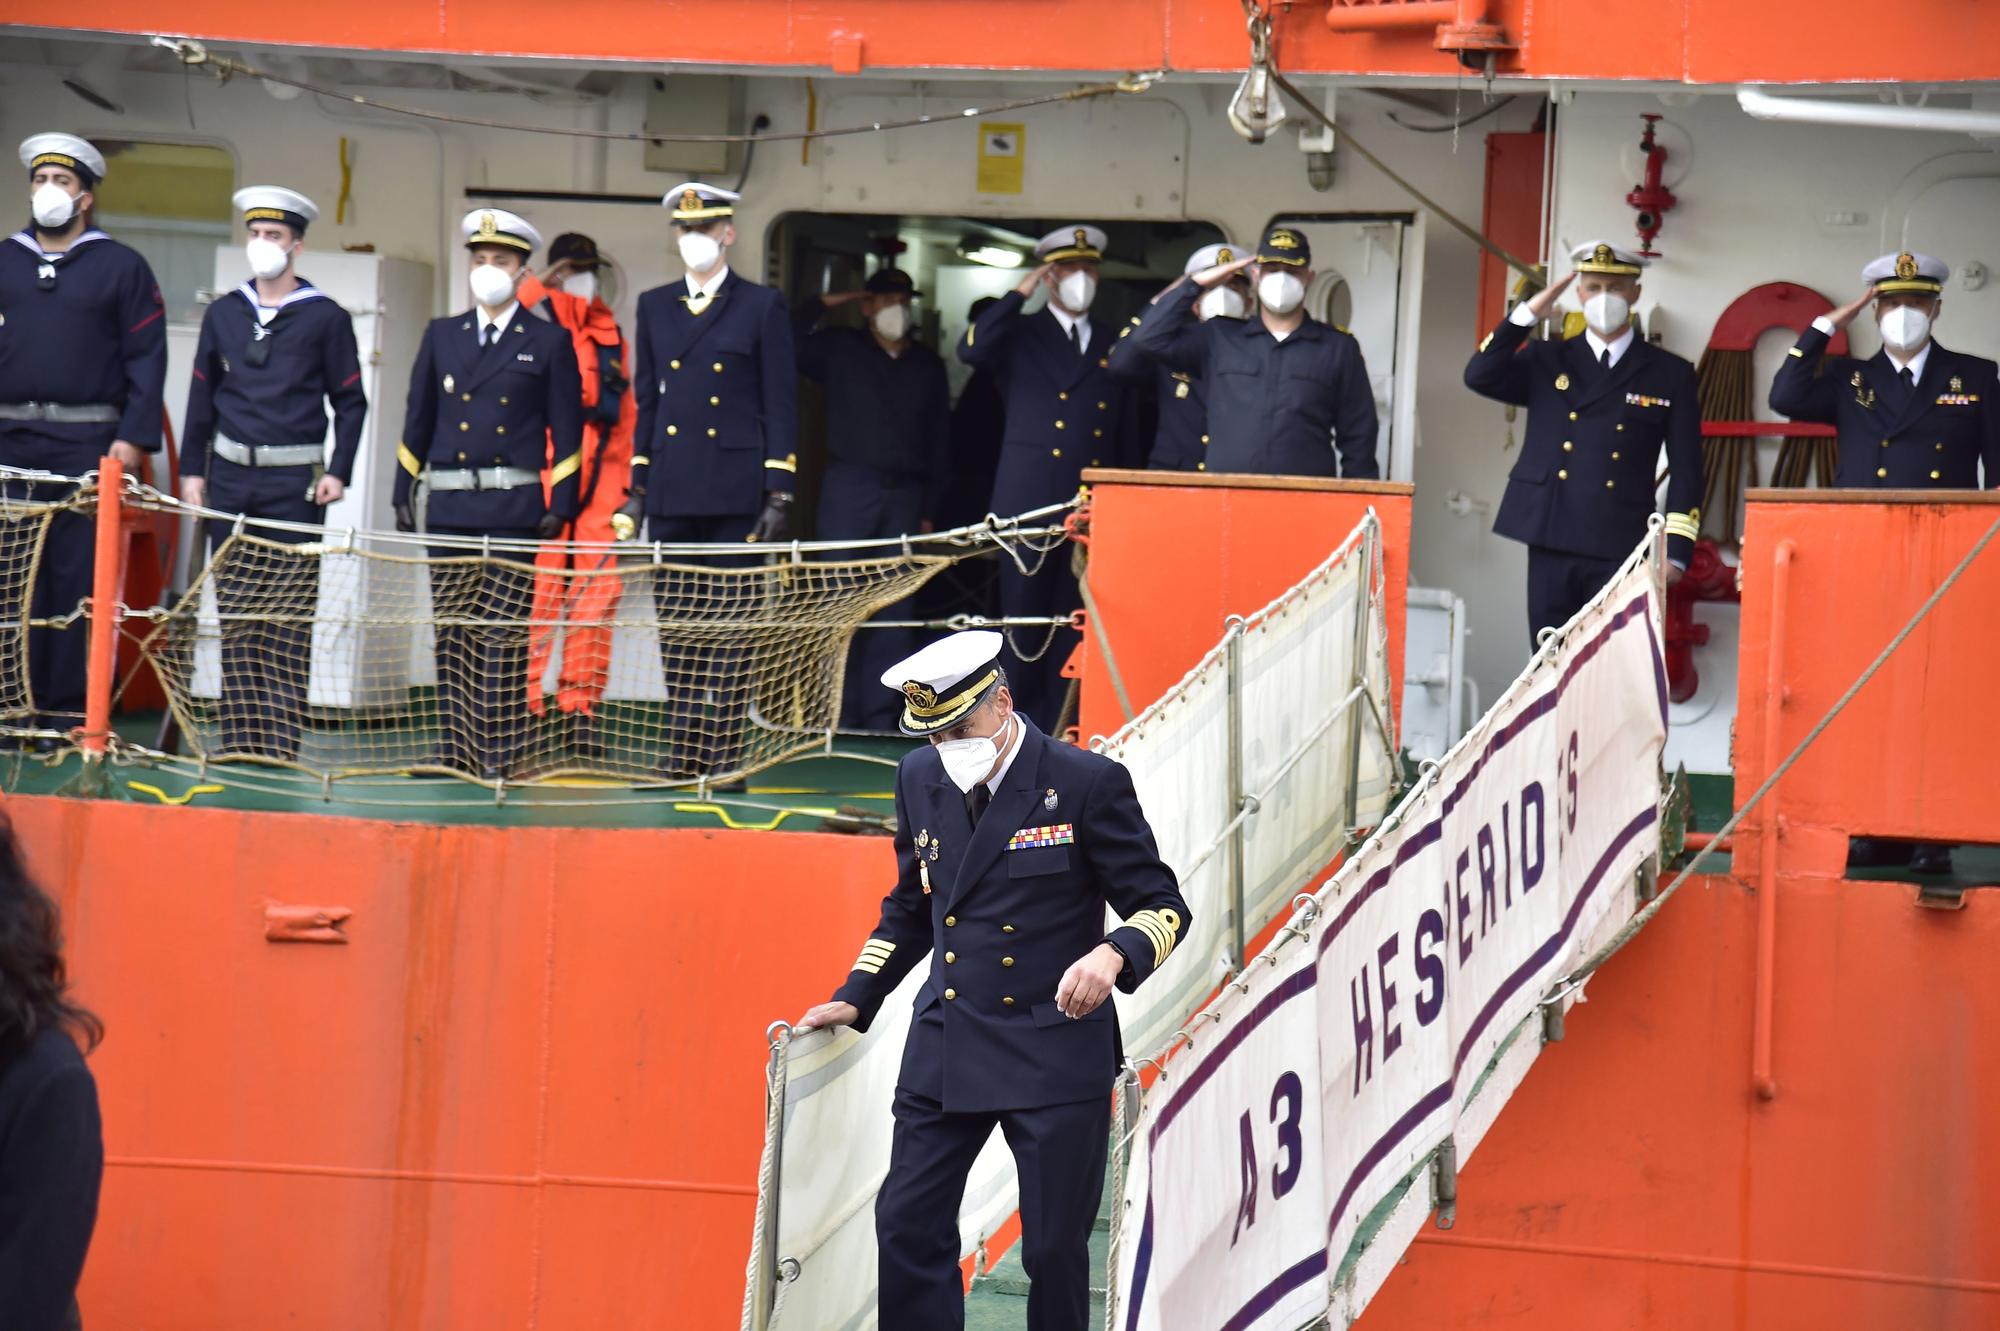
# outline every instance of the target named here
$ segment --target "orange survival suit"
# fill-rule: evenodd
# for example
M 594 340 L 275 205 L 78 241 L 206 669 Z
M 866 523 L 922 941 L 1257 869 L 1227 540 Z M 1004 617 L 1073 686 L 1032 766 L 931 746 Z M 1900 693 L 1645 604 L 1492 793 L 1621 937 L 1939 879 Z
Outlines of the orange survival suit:
M 609 518 L 626 499 L 636 420 L 636 402 L 628 383 L 629 359 L 611 309 L 600 298 L 587 299 L 544 287 L 534 274 L 523 276 L 517 295 L 525 308 L 545 303 L 558 324 L 571 333 L 579 367 L 586 420 L 582 453 L 581 511 L 567 539 L 607 545 L 614 539 Z M 620 579 L 608 550 L 572 550 L 565 542 L 546 543 L 537 555 L 527 685 L 528 708 L 539 716 L 547 706 L 542 684 L 558 639 L 563 646 L 556 698 L 560 711 L 592 715 L 605 690 L 611 657 L 611 622 L 620 594 Z M 545 496 L 550 491 L 550 459 L 542 474 Z M 615 392 L 615 407 L 605 397 Z

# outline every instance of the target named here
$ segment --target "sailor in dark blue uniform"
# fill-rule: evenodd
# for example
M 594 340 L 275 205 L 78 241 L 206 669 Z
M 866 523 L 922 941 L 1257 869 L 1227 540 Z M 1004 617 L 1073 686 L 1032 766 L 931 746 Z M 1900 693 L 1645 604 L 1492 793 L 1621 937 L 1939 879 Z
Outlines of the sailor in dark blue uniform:
M 525 219 L 499 209 L 476 209 L 463 218 L 474 306 L 467 312 L 434 320 L 426 328 L 414 366 L 393 494 L 398 530 L 416 530 L 412 490 L 421 478 L 429 493 L 425 529 L 433 534 L 523 540 L 555 538 L 578 513 L 582 451 L 581 380 L 569 332 L 522 310 L 514 290 L 541 236 Z M 436 643 L 441 766 L 491 780 L 503 777 L 522 747 L 526 722 L 526 663 L 533 580 L 531 556 L 516 554 L 488 561 L 462 546 L 439 545 L 430 572 Z M 477 627 L 445 624 L 447 618 L 489 621 Z M 548 466 L 552 493 L 544 502 L 541 471 Z
M 946 370 L 936 353 L 912 337 L 915 290 L 911 277 L 898 268 L 883 268 L 868 277 L 861 292 L 828 293 L 800 314 L 798 361 L 800 373 L 822 386 L 825 404 L 827 464 L 821 477 L 814 536 L 821 540 L 863 540 L 904 536 L 931 529 L 950 467 L 951 405 Z M 844 725 L 878 731 L 894 728 L 895 700 L 875 683 L 882 670 L 912 648 L 909 629 L 869 629 L 858 632 L 849 654 L 842 718 Z M 825 326 L 825 315 L 847 304 L 858 304 L 865 328 Z M 911 607 L 903 602 L 882 611 L 882 618 L 908 619 Z
M 1669 470 L 1666 492 L 1668 577 L 1676 582 L 1686 567 L 1698 534 L 1704 482 L 1697 383 L 1692 364 L 1635 336 L 1630 311 L 1639 298 L 1643 257 L 1602 242 L 1589 242 L 1572 252 L 1573 273 L 1516 307 L 1482 342 L 1463 373 L 1466 386 L 1485 397 L 1530 409 L 1526 434 L 1493 530 L 1529 545 L 1528 604 L 1531 645 L 1542 629 L 1562 626 L 1596 595 L 1643 537 L 1655 509 L 1656 471 L 1663 448 Z M 1575 283 L 1586 319 L 1586 333 L 1565 341 L 1527 341 L 1531 331 Z
M 1157 406 L 1157 429 L 1146 463 L 1150 470 L 1205 471 L 1209 440 L 1205 377 L 1201 372 L 1165 365 L 1146 355 L 1130 337 L 1145 317 L 1135 315 L 1129 326 L 1121 330 L 1109 356 L 1113 373 L 1130 382 L 1154 383 Z M 1250 310 L 1249 283 L 1239 275 L 1204 290 L 1194 302 L 1194 315 L 1204 325 L 1216 317 L 1242 321 Z M 1191 277 L 1213 267 L 1232 263 L 1246 251 L 1225 241 L 1198 248 L 1185 263 L 1184 276 Z
M 2000 397 L 1994 361 L 1945 349 L 1931 337 L 1949 267 L 1931 256 L 1904 252 L 1880 257 L 1863 268 L 1864 294 L 1831 315 L 1820 316 L 1804 331 L 1775 376 L 1769 396 L 1772 409 L 1790 418 L 1837 425 L 1839 441 L 1835 486 L 1866 489 L 1975 489 L 1985 487 L 2000 485 Z M 1867 359 L 1825 356 L 1828 340 L 1871 302 L 1883 347 Z
M 1110 373 L 1108 357 L 1118 329 L 1090 316 L 1107 237 L 1100 228 L 1079 225 L 1059 228 L 1037 243 L 1038 267 L 971 324 L 957 352 L 964 364 L 993 368 L 1004 403 L 1004 433 L 991 510 L 1004 517 L 1072 500 L 1086 467 L 1135 465 L 1138 460 L 1137 428 L 1128 386 Z M 1066 693 L 1060 669 L 1075 648 L 1077 635 L 1065 626 L 1046 630 L 1033 626 L 1011 630 L 1009 668 L 1020 707 L 1046 727 L 1057 724 Z M 1067 617 L 1081 604 L 1067 550 L 1057 549 L 1032 573 L 1024 573 L 1007 558 L 1000 563 L 999 593 L 1001 614 L 1011 617 Z M 1048 291 L 1048 307 L 1033 316 L 1023 315 L 1023 304 L 1039 287 Z
M 75 475 L 93 471 L 106 453 L 117 456 L 138 479 L 147 479 L 148 457 L 160 448 L 166 354 L 163 300 L 145 259 L 90 225 L 96 184 L 105 176 L 105 160 L 93 145 L 73 135 L 45 132 L 22 142 L 19 155 L 28 172 L 32 224 L 0 244 L 0 466 Z M 24 721 L 31 707 L 43 728 L 68 729 L 82 716 L 85 692 L 87 627 L 80 620 L 67 629 L 28 629 L 28 677 L 0 698 L 0 707 Z M 28 613 L 37 619 L 71 614 L 91 594 L 95 521 L 88 515 L 65 511 L 54 514 L 45 537 Z M 72 493 L 73 486 L 8 480 L 3 491 L 14 500 L 57 501 Z
M 877 925 L 833 1000 L 804 1014 L 800 1026 L 868 1026 L 902 978 L 929 956 L 929 976 L 916 998 L 895 1097 L 892 1159 L 876 1205 L 882 1331 L 943 1331 L 964 1326 L 956 1218 L 968 1171 L 997 1125 L 1014 1153 L 1021 1180 L 1024 1264 L 1031 1281 L 1027 1315 L 1029 1331 L 1084 1331 L 1088 1317 L 1090 1231 L 1103 1187 L 1111 1086 L 1124 1054 L 1111 989 L 1131 992 L 1168 960 L 1192 916 L 1157 848 L 1126 768 L 1098 754 L 1048 739 L 1013 705 L 999 657 L 1002 635 L 976 630 L 935 642 L 882 677 L 903 695 L 902 729 L 933 741 L 902 760 L 896 782 L 896 880 Z M 1104 932 L 1107 903 L 1124 923 Z
M 1299 475 L 1376 480 L 1378 423 L 1375 399 L 1358 341 L 1346 329 L 1320 322 L 1304 310 L 1304 299 L 1313 276 L 1308 238 L 1292 227 L 1269 227 L 1254 255 L 1241 255 L 1176 280 L 1141 315 L 1129 338 L 1134 350 L 1172 368 L 1204 377 L 1207 402 L 1206 470 L 1227 473 Z M 1248 272 L 1260 308 L 1255 318 L 1190 324 L 1188 317 L 1204 294 Z
M 182 461 L 184 499 L 229 513 L 298 524 L 318 523 L 324 505 L 338 501 L 350 479 L 367 409 L 352 322 L 346 311 L 295 272 L 296 258 L 318 209 L 304 194 L 273 185 L 239 189 L 233 197 L 250 237 L 245 249 L 253 278 L 209 305 L 204 315 L 190 382 Z M 296 757 L 308 681 L 317 566 L 314 560 L 251 557 L 227 560 L 216 572 L 216 594 L 222 619 L 220 744 L 211 756 Z M 317 539 L 314 531 L 250 526 L 246 536 L 294 545 Z M 210 548 L 219 550 L 236 526 L 229 518 L 207 522 Z M 330 459 L 325 448 L 329 402 L 333 410 L 333 447 Z
M 1945 349 L 1932 336 L 1950 267 L 1937 258 L 1907 251 L 1881 256 L 1862 269 L 1863 295 L 1830 315 L 1819 316 L 1802 334 L 1773 379 L 1770 407 L 1789 418 L 1838 426 L 1837 487 L 1886 490 L 1981 489 L 2000 486 L 2000 389 L 1994 361 Z M 1953 866 L 1949 845 L 1857 836 L 1849 844 L 1850 867 L 1891 867 L 1903 864 L 1920 874 L 1950 874 Z M 1829 339 L 1872 302 L 1882 346 L 1874 356 L 1864 359 L 1825 355 Z

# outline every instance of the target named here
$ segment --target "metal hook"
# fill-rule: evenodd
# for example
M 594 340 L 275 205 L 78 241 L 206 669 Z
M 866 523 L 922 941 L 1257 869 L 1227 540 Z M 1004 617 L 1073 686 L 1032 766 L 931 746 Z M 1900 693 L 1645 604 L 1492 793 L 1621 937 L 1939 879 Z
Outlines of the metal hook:
M 1248 70 L 1229 104 L 1227 114 L 1233 128 L 1249 143 L 1259 144 L 1287 119 L 1287 112 L 1273 82 L 1273 58 L 1270 16 L 1253 8 L 1247 21 L 1251 50 Z

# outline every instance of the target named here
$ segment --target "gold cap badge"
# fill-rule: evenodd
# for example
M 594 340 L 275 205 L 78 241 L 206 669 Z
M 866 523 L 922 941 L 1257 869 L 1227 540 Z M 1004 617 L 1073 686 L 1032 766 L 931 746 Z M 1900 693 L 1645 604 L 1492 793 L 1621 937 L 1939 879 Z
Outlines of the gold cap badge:
M 1217 261 L 1218 265 L 1233 262 L 1234 257 L 1230 247 L 1224 247 L 1218 252 Z
M 1600 264 L 1607 264 L 1614 261 L 1614 254 L 1612 248 L 1607 244 L 1600 243 L 1596 247 L 1592 255 L 1593 262 Z
M 687 212 L 694 212 L 700 210 L 702 202 L 696 190 L 689 188 L 684 191 L 681 201 L 681 210 Z
M 1295 233 L 1285 230 L 1280 230 L 1272 233 L 1270 240 L 1271 248 L 1282 250 L 1298 249 L 1300 242 Z
M 1907 281 L 1916 278 L 1918 274 L 1918 265 L 1913 255 L 1907 251 L 1898 255 L 1895 266 L 1895 274 L 1898 279 Z
M 498 235 L 495 216 L 490 212 L 481 213 L 477 239 L 490 239 Z
M 1084 247 L 1088 245 L 1086 228 L 1079 227 L 1074 230 L 1074 243 L 1080 247 Z
M 920 709 L 930 709 L 937 705 L 937 695 L 934 689 L 918 681 L 907 681 L 902 687 L 909 703 Z

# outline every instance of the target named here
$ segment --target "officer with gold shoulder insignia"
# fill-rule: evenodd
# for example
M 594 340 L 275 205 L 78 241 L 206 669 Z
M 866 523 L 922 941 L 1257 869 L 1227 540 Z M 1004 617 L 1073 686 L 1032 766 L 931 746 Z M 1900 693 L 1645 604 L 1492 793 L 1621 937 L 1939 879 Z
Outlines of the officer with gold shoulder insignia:
M 1528 610 L 1531 647 L 1542 629 L 1560 627 L 1592 600 L 1641 540 L 1655 510 L 1657 466 L 1664 450 L 1670 473 L 1666 490 L 1668 579 L 1677 581 L 1692 556 L 1704 483 L 1698 392 L 1693 364 L 1637 337 L 1631 318 L 1646 260 L 1622 248 L 1594 240 L 1572 251 L 1572 273 L 1520 305 L 1484 339 L 1464 370 L 1465 386 L 1488 398 L 1530 409 L 1526 435 L 1495 521 L 1495 533 L 1528 544 Z M 1587 326 L 1583 335 L 1563 341 L 1527 340 L 1572 284 L 1577 288 Z
M 1095 225 L 1068 225 L 1047 233 L 1036 245 L 1039 266 L 976 318 L 957 347 L 960 361 L 977 369 L 992 369 L 1003 403 L 1003 436 L 991 503 L 992 512 L 1007 517 L 1065 502 L 1077 494 L 1085 468 L 1134 465 L 1138 459 L 1137 426 L 1127 385 L 1111 374 L 1109 357 L 1118 327 L 1092 314 L 1108 237 Z M 1055 627 L 1046 636 L 1034 628 L 1017 629 L 1009 645 L 1009 665 L 1021 709 L 1051 728 L 1059 721 L 1067 685 L 1059 673 L 1078 639 L 1073 629 Z M 1057 555 L 1027 574 L 1003 558 L 998 583 L 1001 614 L 1010 617 L 1069 616 L 1082 603 L 1068 558 Z M 1024 304 L 1039 289 L 1047 294 L 1047 307 L 1033 315 L 1023 314 Z M 1015 651 L 1016 643 L 1045 646 L 1039 654 Z
M 2000 400 L 1996 400 L 1996 362 L 1946 349 L 1932 337 L 1950 268 L 1932 256 L 1902 252 L 1881 256 L 1864 267 L 1862 296 L 1829 315 L 1821 315 L 1803 332 L 1774 377 L 1769 396 L 1772 409 L 1790 418 L 1836 425 L 1840 434 L 1835 486 L 1869 489 L 1974 489 L 1986 487 L 2000 486 Z M 1882 348 L 1867 359 L 1825 356 L 1828 340 L 1872 302 Z
M 969 1169 L 996 1126 L 1004 1133 L 1022 1177 L 1023 1256 L 1031 1280 L 1026 1323 L 1034 1331 L 1083 1331 L 1088 1321 L 1090 1232 L 1102 1190 L 1112 1084 L 1123 1054 L 1111 989 L 1131 992 L 1160 968 L 1186 933 L 1192 915 L 1158 849 L 1126 768 L 1103 756 L 1049 739 L 1013 705 L 996 632 L 970 630 L 933 643 L 881 676 L 903 699 L 902 730 L 931 742 L 903 758 L 896 780 L 896 882 L 844 985 L 800 1019 L 801 1028 L 849 1025 L 865 1031 L 898 983 L 929 954 L 929 975 L 916 998 L 895 1096 L 892 1159 L 877 1201 L 880 1326 L 886 1331 L 945 1331 L 965 1324 L 955 1221 Z M 1104 932 L 1107 903 L 1124 922 Z
M 1209 441 L 1206 378 L 1200 370 L 1174 367 L 1147 355 L 1135 342 L 1133 336 L 1157 307 L 1149 307 L 1122 329 L 1110 355 L 1112 373 L 1133 382 L 1153 383 L 1157 402 L 1157 428 L 1146 463 L 1150 470 L 1205 471 Z M 1193 304 L 1195 317 L 1204 325 L 1214 318 L 1242 321 L 1250 311 L 1249 283 L 1238 274 L 1202 291 Z M 1218 242 L 1198 248 L 1185 263 L 1184 276 L 1191 277 L 1210 268 L 1232 263 L 1246 251 L 1228 242 Z
M 434 320 L 427 326 L 414 364 L 393 495 L 398 530 L 415 531 L 414 488 L 420 478 L 429 491 L 425 530 L 436 534 L 530 541 L 555 537 L 578 513 L 583 423 L 581 379 L 571 337 L 559 326 L 523 310 L 515 291 L 541 236 L 528 220 L 505 210 L 481 208 L 466 214 L 461 226 L 469 256 L 468 281 L 475 304 L 469 311 Z M 436 638 L 441 765 L 492 780 L 505 774 L 526 738 L 525 680 L 533 575 L 527 554 L 486 561 L 464 546 L 437 545 L 430 577 L 436 617 L 489 621 L 483 628 L 438 623 Z M 542 472 L 550 464 L 550 494 L 544 502 Z

